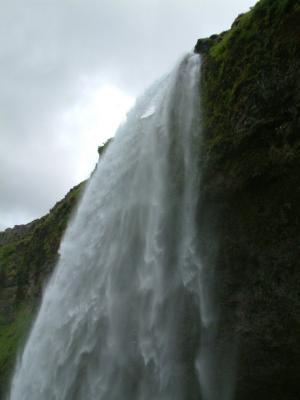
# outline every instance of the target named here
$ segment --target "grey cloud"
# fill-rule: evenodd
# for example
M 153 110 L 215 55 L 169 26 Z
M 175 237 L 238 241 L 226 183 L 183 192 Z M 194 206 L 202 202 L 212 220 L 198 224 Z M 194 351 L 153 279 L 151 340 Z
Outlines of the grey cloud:
M 75 183 L 73 171 L 76 165 L 77 152 L 61 148 L 60 114 L 75 104 L 81 94 L 79 81 L 83 75 L 116 85 L 129 94 L 135 96 L 154 80 L 170 69 L 181 54 L 192 49 L 197 39 L 228 28 L 234 17 L 254 4 L 254 0 L 92 0 L 1 0 L 0 33 L 0 160 L 1 164 L 0 177 L 1 192 L 0 203 L 0 229 L 9 220 L 19 224 L 44 213 Z

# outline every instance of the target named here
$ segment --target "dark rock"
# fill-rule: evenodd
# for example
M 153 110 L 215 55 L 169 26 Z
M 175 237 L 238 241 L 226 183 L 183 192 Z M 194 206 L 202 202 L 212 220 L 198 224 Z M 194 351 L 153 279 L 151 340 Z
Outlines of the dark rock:
M 208 254 L 215 269 L 216 281 L 216 294 L 220 308 L 220 330 L 218 342 L 221 349 L 228 340 L 236 343 L 235 364 L 235 394 L 232 400 L 296 400 L 300 396 L 300 259 L 298 253 L 300 246 L 300 135 L 300 2 L 292 0 L 262 0 L 250 12 L 239 16 L 230 30 L 219 36 L 212 45 L 204 44 L 202 83 L 204 127 L 203 153 L 200 160 L 203 166 L 202 189 L 202 201 L 199 211 L 199 225 L 203 231 L 202 240 L 203 251 Z M 214 249 L 210 250 L 213 237 Z
M 219 35 L 213 35 L 208 38 L 200 39 L 199 38 L 194 49 L 194 52 L 197 53 L 202 54 L 207 53 L 212 45 L 216 42 L 219 37 Z

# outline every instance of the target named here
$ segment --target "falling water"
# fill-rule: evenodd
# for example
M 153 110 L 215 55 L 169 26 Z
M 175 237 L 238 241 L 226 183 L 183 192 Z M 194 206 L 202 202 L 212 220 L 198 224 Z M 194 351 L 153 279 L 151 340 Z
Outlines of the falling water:
M 201 143 L 201 117 L 199 99 L 200 56 L 188 53 L 180 62 L 174 71 L 151 87 L 128 115 L 127 122 L 119 128 L 114 140 L 102 158 L 87 188 L 78 210 L 68 228 L 60 249 L 60 259 L 54 274 L 45 292 L 40 310 L 14 375 L 10 395 L 11 400 L 174 400 L 208 399 L 205 369 L 205 351 L 201 349 L 201 341 L 213 317 L 208 287 L 200 260 L 196 218 L 196 210 L 199 197 L 199 183 L 198 156 Z

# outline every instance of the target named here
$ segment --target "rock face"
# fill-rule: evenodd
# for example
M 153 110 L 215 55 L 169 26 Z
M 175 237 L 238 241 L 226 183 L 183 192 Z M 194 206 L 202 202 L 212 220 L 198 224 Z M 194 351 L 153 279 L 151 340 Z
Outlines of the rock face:
M 223 365 L 234 365 L 234 400 L 298 399 L 300 394 L 300 234 L 300 13 L 300 2 L 295 0 L 262 0 L 249 12 L 238 17 L 229 31 L 198 42 L 195 49 L 203 55 L 202 99 L 205 124 L 203 152 L 200 158 L 203 168 L 203 192 L 199 215 L 204 215 L 199 222 L 205 239 L 202 243 L 203 253 L 214 264 L 217 283 L 216 294 L 220 312 L 218 347 L 223 348 L 234 342 L 234 351 L 223 360 Z
M 36 221 L 31 221 L 33 222 L 23 225 L 17 225 L 13 227 L 15 228 L 8 228 L 4 231 L 0 233 L 0 244 L 1 246 L 7 244 L 11 242 L 14 242 L 21 239 L 29 233 L 31 229 L 34 225 Z

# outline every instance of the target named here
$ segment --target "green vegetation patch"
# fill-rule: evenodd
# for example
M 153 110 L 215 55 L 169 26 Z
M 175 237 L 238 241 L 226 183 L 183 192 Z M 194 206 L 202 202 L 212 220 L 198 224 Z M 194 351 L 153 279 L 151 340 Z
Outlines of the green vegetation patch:
M 33 312 L 31 305 L 24 303 L 16 308 L 12 321 L 9 321 L 1 316 L 0 319 L 0 364 L 1 388 L 3 392 L 5 390 L 9 380 L 11 372 L 15 362 L 16 354 L 16 349 L 20 348 L 26 337 L 32 320 Z
M 202 54 L 203 65 L 201 86 L 202 102 L 202 114 L 204 119 L 203 142 L 199 155 L 202 171 L 202 201 L 199 219 L 203 252 L 210 257 L 217 279 L 215 293 L 220 311 L 220 325 L 219 348 L 226 348 L 226 343 L 235 343 L 237 349 L 234 394 L 234 400 L 283 400 L 294 400 L 299 396 L 300 356 L 300 299 L 299 295 L 300 275 L 300 262 L 298 252 L 300 245 L 300 18 L 300 0 L 261 0 L 247 13 L 240 15 L 235 21 L 229 31 L 198 41 L 195 50 Z
M 205 133 L 205 149 L 202 156 L 213 176 L 218 172 L 225 178 L 227 186 L 241 188 L 251 179 L 267 174 L 271 177 L 277 175 L 279 168 L 284 175 L 290 164 L 300 157 L 299 126 L 300 92 L 299 81 L 300 65 L 299 61 L 300 47 L 300 6 L 297 0 L 265 0 L 259 2 L 247 13 L 240 15 L 235 21 L 230 30 L 206 40 L 208 44 L 203 56 L 203 73 L 202 86 Z M 201 48 L 202 40 L 196 47 Z
M 47 215 L 24 227 L 16 227 L 16 234 L 12 229 L 8 239 L 3 241 L 0 245 L 0 370 L 0 399 L 5 393 L 16 358 L 17 352 L 22 346 L 41 298 L 42 289 L 57 260 L 60 242 L 70 218 L 75 209 L 84 187 L 84 182 L 71 190 L 64 199 L 56 204 Z

